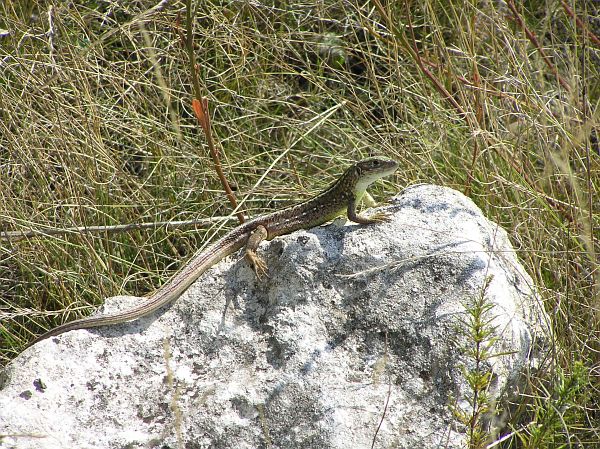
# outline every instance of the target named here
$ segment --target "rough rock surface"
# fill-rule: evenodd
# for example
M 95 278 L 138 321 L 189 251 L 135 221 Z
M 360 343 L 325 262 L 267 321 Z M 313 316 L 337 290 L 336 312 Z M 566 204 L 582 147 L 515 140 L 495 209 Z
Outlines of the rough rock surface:
M 0 435 L 0 447 L 13 448 L 307 448 L 369 448 L 376 437 L 376 448 L 463 448 L 466 429 L 453 418 L 451 404 L 468 407 L 469 390 L 463 372 L 473 366 L 465 348 L 470 345 L 464 334 L 465 307 L 481 294 L 486 280 L 492 278 L 485 293 L 496 330 L 494 351 L 504 353 L 488 362 L 493 378 L 491 397 L 514 396 L 525 371 L 534 366 L 548 338 L 544 315 L 533 292 L 531 279 L 520 266 L 503 230 L 483 217 L 479 209 L 459 192 L 423 184 L 408 189 L 386 209 L 393 214 L 390 222 L 378 225 L 331 225 L 294 233 L 261 246 L 261 252 L 269 267 L 269 279 L 257 280 L 245 260 L 233 256 L 207 272 L 181 298 L 155 315 L 131 323 L 92 330 L 77 330 L 41 342 L 22 353 L 0 377 Z M 139 298 L 119 297 L 107 300 L 104 311 L 111 312 L 132 306 Z

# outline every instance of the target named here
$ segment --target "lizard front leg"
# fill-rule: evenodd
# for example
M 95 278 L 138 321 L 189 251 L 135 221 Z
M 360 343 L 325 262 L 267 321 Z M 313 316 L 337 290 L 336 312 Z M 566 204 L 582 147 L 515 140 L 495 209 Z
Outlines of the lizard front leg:
M 357 213 L 356 209 L 357 207 L 357 200 L 353 197 L 348 202 L 347 212 L 347 216 L 349 220 L 360 224 L 371 224 L 389 221 L 390 218 L 388 213 L 383 212 L 378 212 L 369 217 L 365 217 Z
M 262 275 L 266 275 L 267 269 L 266 263 L 258 255 L 256 251 L 260 243 L 268 237 L 268 231 L 263 225 L 259 225 L 252 231 L 251 231 L 245 246 L 245 257 L 254 269 L 256 276 L 260 279 Z

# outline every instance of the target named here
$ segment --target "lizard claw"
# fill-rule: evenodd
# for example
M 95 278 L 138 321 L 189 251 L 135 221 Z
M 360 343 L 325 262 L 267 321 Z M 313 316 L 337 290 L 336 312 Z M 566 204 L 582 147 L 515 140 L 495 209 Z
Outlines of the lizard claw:
M 259 279 L 260 280 L 262 276 L 268 277 L 267 270 L 267 266 L 266 264 L 262 259 L 257 257 L 256 261 L 253 264 L 253 268 L 255 272 L 257 279 Z
M 246 255 L 258 279 L 261 279 L 262 276 L 268 277 L 267 272 L 267 266 L 265 262 L 258 255 L 252 251 L 253 252 L 247 252 Z
M 377 223 L 388 222 L 391 220 L 391 216 L 389 213 L 383 212 L 378 212 L 366 218 L 368 219 L 370 223 Z

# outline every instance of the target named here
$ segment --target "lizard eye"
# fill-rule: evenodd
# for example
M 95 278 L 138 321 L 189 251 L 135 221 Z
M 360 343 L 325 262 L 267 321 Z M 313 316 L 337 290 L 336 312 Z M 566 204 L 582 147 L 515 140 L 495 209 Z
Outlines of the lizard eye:
M 377 160 L 373 160 L 372 163 L 372 165 L 376 167 L 379 165 L 379 160 L 375 159 Z

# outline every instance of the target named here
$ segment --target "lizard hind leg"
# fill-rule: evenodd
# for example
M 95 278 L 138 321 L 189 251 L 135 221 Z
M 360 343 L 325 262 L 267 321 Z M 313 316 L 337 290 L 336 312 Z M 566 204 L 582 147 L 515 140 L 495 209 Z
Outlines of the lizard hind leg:
M 258 225 L 250 234 L 246 243 L 245 252 L 245 256 L 249 263 L 250 263 L 259 279 L 263 276 L 267 276 L 267 266 L 263 259 L 256 253 L 256 251 L 260 243 L 268 237 L 268 230 L 262 225 Z

